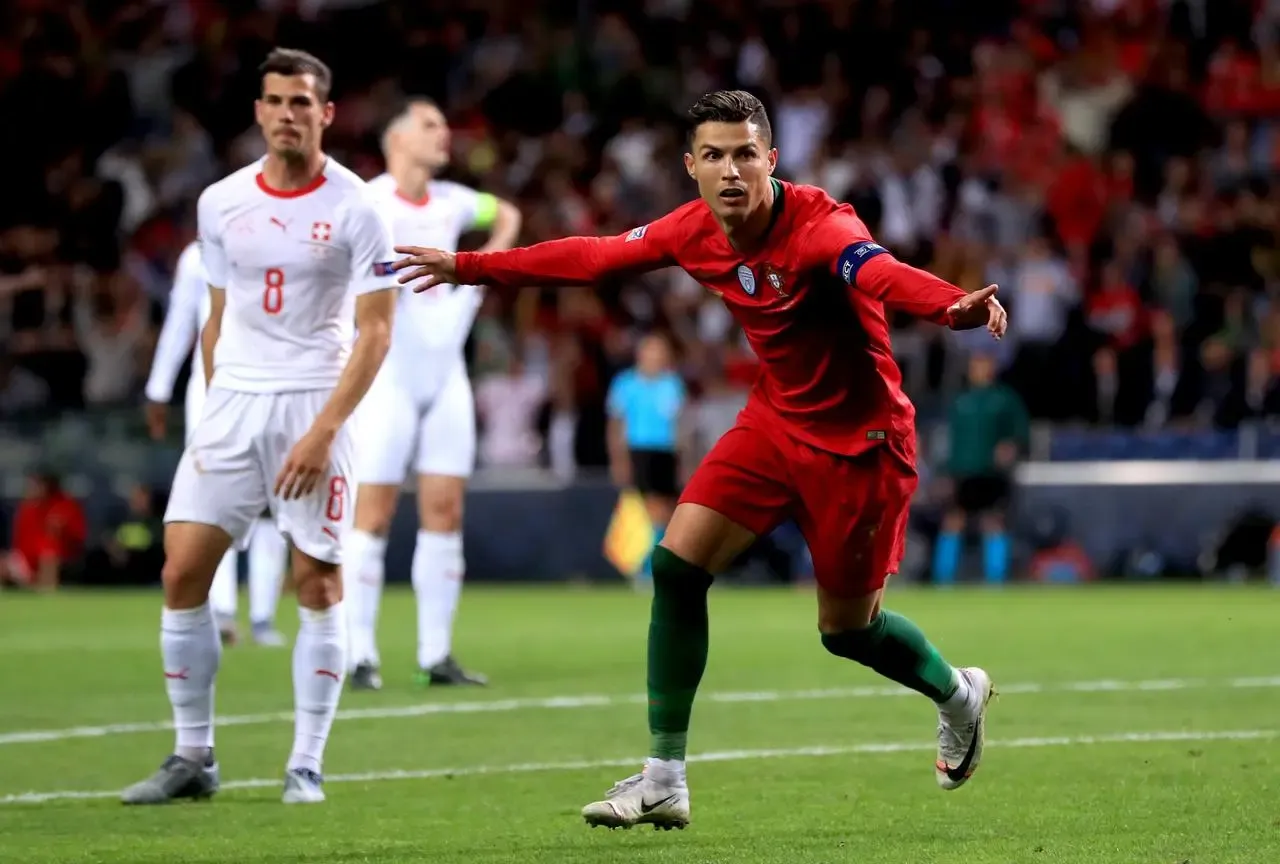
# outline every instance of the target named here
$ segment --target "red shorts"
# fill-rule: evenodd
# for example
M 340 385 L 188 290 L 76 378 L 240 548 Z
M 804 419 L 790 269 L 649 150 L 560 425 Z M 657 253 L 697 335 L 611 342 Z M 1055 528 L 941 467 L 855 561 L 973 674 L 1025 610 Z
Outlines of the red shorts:
M 799 442 L 782 432 L 766 433 L 761 424 L 743 418 L 719 440 L 695 472 L 679 501 L 710 508 L 758 535 L 765 535 L 790 517 L 797 522 L 812 555 L 816 581 L 826 591 L 841 597 L 863 596 L 882 588 L 888 576 L 896 572 L 904 553 L 910 501 L 917 485 L 914 439 L 887 441 L 856 456 L 841 456 Z

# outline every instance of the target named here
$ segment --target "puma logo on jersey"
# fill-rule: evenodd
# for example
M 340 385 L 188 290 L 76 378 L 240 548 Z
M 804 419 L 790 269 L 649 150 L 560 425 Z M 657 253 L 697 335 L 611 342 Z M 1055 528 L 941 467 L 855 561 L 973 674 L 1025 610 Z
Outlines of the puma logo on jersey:
M 287 232 L 287 222 L 281 220 L 273 216 L 269 218 L 270 223 L 277 226 L 283 231 Z

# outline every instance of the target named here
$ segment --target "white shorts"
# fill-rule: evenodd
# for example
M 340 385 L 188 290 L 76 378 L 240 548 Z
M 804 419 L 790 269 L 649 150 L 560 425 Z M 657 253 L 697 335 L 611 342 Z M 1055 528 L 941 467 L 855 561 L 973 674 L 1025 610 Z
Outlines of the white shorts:
M 473 394 L 464 359 L 459 355 L 435 393 L 429 395 L 415 394 L 412 387 L 401 385 L 397 371 L 384 369 L 388 374 L 380 374 L 358 408 L 358 434 L 357 475 L 358 483 L 401 486 L 410 473 L 467 478 L 473 473 L 476 455 L 476 424 Z
M 238 548 L 245 549 L 253 523 L 268 507 L 278 529 L 304 554 L 329 563 L 340 563 L 340 539 L 352 520 L 354 495 L 347 485 L 353 473 L 353 439 L 347 427 L 339 431 L 332 447 L 329 470 L 314 492 L 304 498 L 285 501 L 273 494 L 274 481 L 294 444 L 306 433 L 328 399 L 331 391 L 308 391 L 268 394 L 231 391 L 215 387 L 208 393 L 199 422 L 182 457 L 173 482 L 164 522 L 193 522 L 216 525 L 229 533 Z

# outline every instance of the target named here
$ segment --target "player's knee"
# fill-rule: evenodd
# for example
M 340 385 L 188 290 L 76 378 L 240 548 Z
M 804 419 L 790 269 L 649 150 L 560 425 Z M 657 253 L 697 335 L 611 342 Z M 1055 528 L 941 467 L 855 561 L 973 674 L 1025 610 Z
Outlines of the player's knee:
M 462 496 L 451 495 L 435 495 L 424 501 L 421 510 L 421 527 L 427 531 L 439 533 L 455 533 L 462 530 L 463 507 Z
M 877 629 L 873 622 L 865 626 L 820 633 L 820 638 L 823 646 L 832 655 L 857 662 L 865 665 L 875 656 L 878 639 Z
M 389 535 L 394 511 L 394 505 L 385 505 L 378 496 L 370 495 L 367 500 L 363 500 L 358 492 L 356 510 L 353 521 L 353 527 L 357 530 L 379 537 L 385 537 Z
M 178 557 L 168 557 L 162 567 L 161 576 L 165 605 L 171 609 L 189 609 L 198 607 L 208 599 L 209 585 L 213 577 L 202 572 L 202 568 L 193 567 L 194 562 Z
M 652 577 L 655 590 L 673 594 L 686 594 L 690 596 L 705 596 L 712 583 L 713 578 L 710 573 L 684 560 L 666 547 L 660 545 L 655 548 L 652 557 Z
M 302 567 L 295 567 L 294 575 L 299 606 L 307 609 L 322 610 L 330 608 L 338 603 L 343 599 L 342 583 L 339 565 L 313 561 Z

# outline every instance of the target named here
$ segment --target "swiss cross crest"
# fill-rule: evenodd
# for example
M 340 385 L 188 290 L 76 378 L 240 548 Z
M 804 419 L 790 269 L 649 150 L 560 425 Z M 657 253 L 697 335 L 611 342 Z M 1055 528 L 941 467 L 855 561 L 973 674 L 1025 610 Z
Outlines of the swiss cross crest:
M 763 269 L 765 280 L 776 293 L 784 298 L 790 295 L 784 290 L 785 283 L 781 273 L 772 264 L 766 264 Z
M 331 223 L 318 221 L 313 223 L 311 231 L 311 239 L 315 241 L 321 241 L 328 242 L 331 238 Z

